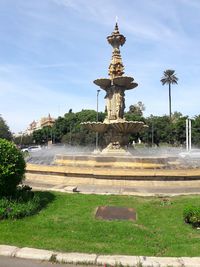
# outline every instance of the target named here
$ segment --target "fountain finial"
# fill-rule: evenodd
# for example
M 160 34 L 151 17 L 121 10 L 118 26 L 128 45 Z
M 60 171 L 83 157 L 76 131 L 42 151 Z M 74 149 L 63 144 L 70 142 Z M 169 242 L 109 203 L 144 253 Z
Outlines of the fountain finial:
M 119 32 L 118 21 L 117 23 L 118 17 L 116 15 L 116 21 L 114 30 L 113 34 L 120 34 Z
M 121 33 L 120 35 L 118 24 L 117 21 L 116 21 L 114 30 L 111 35 L 107 37 L 107 39 L 109 43 L 110 44 L 111 44 L 113 48 L 118 48 L 118 50 L 120 46 L 124 46 L 122 45 L 124 44 L 126 40 L 125 35 L 124 37 Z
M 126 39 L 122 34 L 120 34 L 118 26 L 117 20 L 116 18 L 116 22 L 114 30 L 111 35 L 106 38 L 113 48 L 112 57 L 111 62 L 109 68 L 109 76 L 110 76 L 112 80 L 116 77 L 119 77 L 123 75 L 124 73 L 124 67 L 121 56 L 119 47 L 124 45 L 123 44 L 125 43 Z

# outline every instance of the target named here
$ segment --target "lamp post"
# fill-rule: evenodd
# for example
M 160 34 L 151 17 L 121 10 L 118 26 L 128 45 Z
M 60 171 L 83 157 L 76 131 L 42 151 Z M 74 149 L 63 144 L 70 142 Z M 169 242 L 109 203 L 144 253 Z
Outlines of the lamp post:
M 97 92 L 97 103 L 96 112 L 97 110 L 96 120 L 98 123 L 98 99 L 100 91 L 100 89 L 98 89 Z M 98 132 L 96 132 L 96 150 L 98 150 Z

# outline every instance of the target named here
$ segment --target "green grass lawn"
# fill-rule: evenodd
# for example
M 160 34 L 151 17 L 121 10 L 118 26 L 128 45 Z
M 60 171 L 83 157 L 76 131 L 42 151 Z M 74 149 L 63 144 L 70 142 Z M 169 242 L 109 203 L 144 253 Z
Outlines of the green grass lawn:
M 88 253 L 140 255 L 169 256 L 200 256 L 200 230 L 195 229 L 184 223 L 182 214 L 185 206 L 194 203 L 200 203 L 200 197 L 196 196 L 178 197 L 170 198 L 171 203 L 163 204 L 162 198 L 123 196 L 110 196 L 71 194 L 40 192 L 37 194 L 44 194 L 51 199 L 47 207 L 34 216 L 14 221 L 8 220 L 0 221 L 0 243 L 19 246 L 23 246 L 48 249 L 67 252 L 84 252 Z M 94 216 L 96 208 L 105 205 L 116 205 L 130 207 L 136 209 L 138 218 L 136 222 L 126 221 L 108 221 L 96 220 Z

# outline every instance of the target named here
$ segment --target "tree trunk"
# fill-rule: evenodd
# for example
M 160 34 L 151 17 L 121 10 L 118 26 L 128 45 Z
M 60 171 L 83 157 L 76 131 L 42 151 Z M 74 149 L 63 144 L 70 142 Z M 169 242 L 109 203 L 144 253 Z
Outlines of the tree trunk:
M 171 110 L 171 83 L 169 83 L 169 111 L 170 121 L 171 119 L 171 113 L 172 115 Z

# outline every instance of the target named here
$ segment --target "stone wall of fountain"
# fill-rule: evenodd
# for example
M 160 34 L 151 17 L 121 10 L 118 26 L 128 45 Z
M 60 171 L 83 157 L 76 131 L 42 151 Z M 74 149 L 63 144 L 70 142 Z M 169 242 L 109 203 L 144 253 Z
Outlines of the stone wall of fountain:
M 110 78 L 103 78 L 97 79 L 93 82 L 106 92 L 105 98 L 106 100 L 106 107 L 107 115 L 103 123 L 99 122 L 85 122 L 81 124 L 91 130 L 100 133 L 104 133 L 104 136 L 106 144 L 106 148 L 103 149 L 102 153 L 123 153 L 121 154 L 127 153 L 127 147 L 130 134 L 142 131 L 147 127 L 143 122 L 135 121 L 126 121 L 124 117 L 125 103 L 125 91 L 132 89 L 138 86 L 134 81 L 133 77 L 124 76 L 124 67 L 123 65 L 119 47 L 125 43 L 126 39 L 119 31 L 117 23 L 116 23 L 114 31 L 111 35 L 106 38 L 113 48 L 112 57 L 111 62 L 109 68 L 109 74 Z

